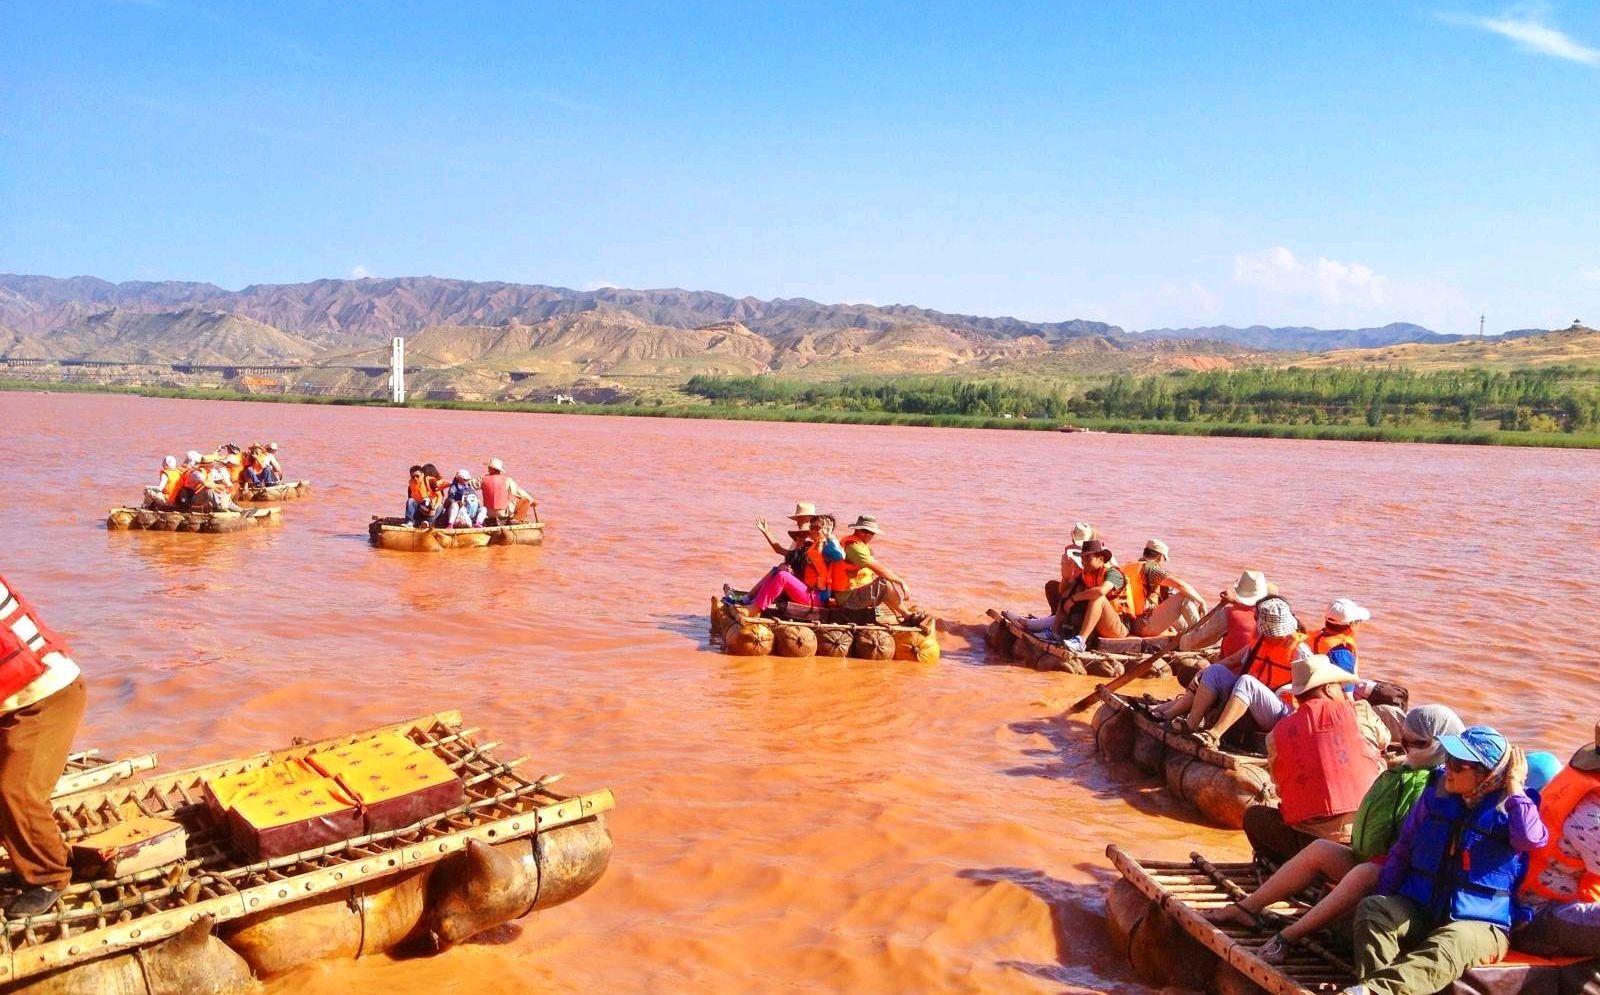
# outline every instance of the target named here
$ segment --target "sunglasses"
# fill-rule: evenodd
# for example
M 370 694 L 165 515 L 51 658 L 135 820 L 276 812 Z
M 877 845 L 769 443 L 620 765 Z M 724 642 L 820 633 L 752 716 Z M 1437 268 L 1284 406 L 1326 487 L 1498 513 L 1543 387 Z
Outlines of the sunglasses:
M 1403 737 L 1401 741 L 1403 747 L 1407 749 L 1418 749 L 1418 750 L 1431 748 L 1434 744 L 1432 740 L 1428 739 L 1415 739 Z
M 1459 772 L 1470 770 L 1476 770 L 1480 771 L 1484 769 L 1478 764 L 1468 761 L 1461 760 L 1452 756 L 1446 757 L 1446 766 L 1450 771 Z

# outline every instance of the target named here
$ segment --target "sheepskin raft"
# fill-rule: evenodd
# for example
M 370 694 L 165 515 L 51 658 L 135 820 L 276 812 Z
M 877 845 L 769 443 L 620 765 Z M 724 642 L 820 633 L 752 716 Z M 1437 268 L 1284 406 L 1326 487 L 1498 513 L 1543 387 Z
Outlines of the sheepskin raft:
M 125 758 L 109 759 L 101 757 L 98 750 L 92 750 L 70 753 L 63 773 L 52 792 L 53 799 L 87 790 L 132 777 L 136 773 L 154 768 L 157 762 L 154 753 Z
M 285 481 L 272 485 L 258 485 L 241 484 L 236 500 L 242 502 L 278 502 L 298 499 L 309 496 L 311 489 L 310 481 Z
M 1317 995 L 1354 984 L 1352 953 L 1347 942 L 1326 934 L 1292 948 L 1287 962 L 1278 967 L 1261 961 L 1256 953 L 1271 939 L 1273 929 L 1213 925 L 1204 918 L 1204 911 L 1225 906 L 1259 887 L 1260 873 L 1252 863 L 1213 863 L 1193 852 L 1188 862 L 1137 860 L 1111 844 L 1106 852 L 1120 876 L 1106 896 L 1107 917 L 1117 945 L 1126 951 L 1137 974 L 1151 986 L 1203 990 L 1224 995 Z M 1450 995 L 1591 995 L 1600 990 L 1600 959 L 1547 960 L 1513 952 L 1505 961 L 1472 969 L 1446 991 Z M 1316 896 L 1306 893 L 1269 910 L 1291 920 L 1304 913 Z
M 986 642 L 993 651 L 1034 669 L 1113 678 L 1121 676 L 1127 668 L 1162 649 L 1170 641 L 1167 637 L 1151 638 L 1096 639 L 1092 649 L 1077 654 L 1049 637 L 1029 631 L 1022 622 L 1004 616 L 1000 610 L 988 609 L 987 614 L 991 621 L 986 631 Z M 1177 675 L 1184 684 L 1194 674 L 1217 659 L 1218 649 L 1213 647 L 1197 651 L 1175 651 L 1166 655 L 1146 672 L 1148 679 Z
M 1091 723 L 1097 750 L 1109 761 L 1130 761 L 1148 773 L 1164 777 L 1169 790 L 1223 828 L 1242 829 L 1244 809 L 1256 804 L 1276 804 L 1276 792 L 1265 757 L 1206 747 L 1191 737 L 1170 731 L 1135 704 L 1134 700 L 1100 688 L 1097 693 L 1102 702 Z
M 719 645 L 726 654 L 742 656 L 843 657 L 880 661 L 895 660 L 935 663 L 940 657 L 936 620 L 929 616 L 920 626 L 897 625 L 893 614 L 882 610 L 874 623 L 831 621 L 826 610 L 807 609 L 803 614 L 817 617 L 782 617 L 775 608 L 769 615 L 741 619 L 728 611 L 719 596 L 711 598 L 710 627 L 712 645 Z
M 431 526 L 411 527 L 404 518 L 384 518 L 375 516 L 369 526 L 369 537 L 373 545 L 383 549 L 413 552 L 433 552 L 454 549 L 509 545 L 536 545 L 542 542 L 544 523 L 524 522 L 478 528 L 436 528 Z
M 252 509 L 240 512 L 159 511 L 125 507 L 113 509 L 109 514 L 106 523 L 108 530 L 139 530 L 208 533 L 226 533 L 281 524 L 281 510 L 276 507 Z
M 121 877 L 72 883 L 50 913 L 0 924 L 0 990 L 36 993 L 109 992 L 148 994 L 233 991 L 253 977 L 271 977 L 317 959 L 363 957 L 399 947 L 437 949 L 531 912 L 563 903 L 585 892 L 606 870 L 612 842 L 603 817 L 615 804 L 608 789 L 570 797 L 551 790 L 559 775 L 531 778 L 518 771 L 525 758 L 499 759 L 453 711 L 374 729 L 69 796 L 55 802 L 55 814 L 69 845 L 133 819 L 156 818 L 180 823 L 188 835 L 183 859 Z M 252 860 L 237 846 L 226 822 L 206 801 L 206 781 L 346 747 L 379 735 L 401 735 L 448 766 L 464 786 L 464 802 L 409 824 L 270 859 Z

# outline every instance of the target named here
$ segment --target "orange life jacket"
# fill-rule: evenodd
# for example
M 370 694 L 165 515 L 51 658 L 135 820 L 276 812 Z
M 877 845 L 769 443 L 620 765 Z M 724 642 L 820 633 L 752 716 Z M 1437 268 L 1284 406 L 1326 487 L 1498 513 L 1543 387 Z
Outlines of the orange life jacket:
M 1314 654 L 1327 655 L 1332 649 L 1342 646 L 1347 647 L 1353 655 L 1356 654 L 1356 640 L 1353 633 L 1348 631 L 1340 632 L 1333 632 L 1323 629 L 1311 634 L 1305 638 L 1310 651 Z
M 1531 854 L 1522 885 L 1523 891 L 1550 901 L 1600 903 L 1600 875 L 1589 870 L 1582 859 L 1562 852 L 1560 844 L 1566 822 L 1579 803 L 1591 793 L 1600 791 L 1600 772 L 1583 771 L 1567 766 L 1540 792 L 1540 816 L 1550 834 L 1546 845 Z M 1571 894 L 1561 894 L 1545 886 L 1539 878 L 1553 864 L 1577 878 L 1576 890 Z
M 807 587 L 813 590 L 824 590 L 832 592 L 843 592 L 849 588 L 850 578 L 849 566 L 843 559 L 829 563 L 826 559 L 823 552 L 824 543 L 815 543 L 806 550 L 806 565 L 802 578 Z
M 242 460 L 235 461 L 238 457 L 233 457 L 225 464 L 231 483 L 236 490 L 243 473 L 243 465 Z
M 408 485 L 408 498 L 420 502 L 429 501 L 433 495 L 433 491 L 425 477 L 409 478 Z
M 170 504 L 175 501 L 178 493 L 182 486 L 185 472 L 180 468 L 169 468 L 164 468 L 161 472 L 161 483 L 160 487 L 164 501 Z
M 42 659 L 51 652 L 66 652 L 65 644 L 39 621 L 30 604 L 16 592 L 4 578 L 0 576 L 0 699 L 8 698 L 25 688 L 49 669 Z
M 1362 735 L 1354 708 L 1346 701 L 1314 697 L 1301 703 L 1296 711 L 1280 720 L 1270 734 L 1273 747 L 1272 775 L 1280 798 L 1280 809 L 1283 820 L 1290 825 L 1358 810 L 1363 798 L 1379 774 L 1375 749 Z
M 1116 567 L 1126 580 L 1124 586 L 1118 591 L 1108 592 L 1106 596 L 1115 611 L 1123 615 L 1135 615 L 1129 593 L 1134 582 L 1131 578 L 1130 572 L 1139 573 L 1138 569 L 1120 567 Z M 1101 586 L 1105 581 L 1111 565 L 1094 570 L 1085 568 L 1079 578 L 1077 590 L 1084 590 Z M 1141 595 L 1143 591 L 1141 577 L 1140 584 Z
M 1154 607 L 1159 588 L 1153 589 L 1147 587 L 1144 566 L 1148 561 L 1140 560 L 1127 567 L 1121 568 L 1127 582 L 1124 592 L 1129 614 L 1136 618 L 1142 615 L 1148 609 Z
M 1270 689 L 1276 689 L 1292 681 L 1292 664 L 1298 647 L 1305 639 L 1304 634 L 1296 632 L 1287 644 L 1268 643 L 1265 637 L 1259 637 L 1249 653 L 1245 673 L 1255 678 Z

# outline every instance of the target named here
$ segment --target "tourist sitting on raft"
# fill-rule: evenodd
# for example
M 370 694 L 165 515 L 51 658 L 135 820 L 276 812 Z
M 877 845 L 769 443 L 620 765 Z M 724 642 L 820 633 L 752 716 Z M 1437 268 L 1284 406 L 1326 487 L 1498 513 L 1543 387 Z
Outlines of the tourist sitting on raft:
M 435 465 L 430 463 L 421 465 L 412 465 L 409 469 L 405 518 L 407 524 L 418 526 L 442 523 L 442 509 L 445 486 Z
M 819 607 L 830 603 L 835 590 L 844 591 L 843 567 L 844 551 L 832 533 L 835 521 L 832 516 L 817 513 L 813 503 L 797 502 L 794 515 L 789 516 L 796 526 L 788 532 L 790 543 L 785 547 L 774 538 L 765 519 L 758 520 L 757 527 L 769 546 L 781 559 L 745 596 L 739 596 L 730 585 L 724 585 L 723 603 L 731 608 L 748 608 L 751 613 L 759 615 L 780 600 L 811 607 Z
M 1511 935 L 1514 948 L 1543 957 L 1600 955 L 1600 723 L 1596 724 L 1594 742 L 1580 748 L 1540 791 L 1539 813 L 1550 839 L 1531 854 L 1517 896 L 1519 905 L 1528 911 Z M 1534 776 L 1530 773 L 1529 784 L 1537 789 Z
M 1401 741 L 1405 750 L 1405 761 L 1379 774 L 1363 797 L 1354 818 L 1348 843 L 1318 837 L 1285 861 L 1258 889 L 1239 901 L 1206 914 L 1212 923 L 1257 926 L 1265 910 L 1322 881 L 1331 889 L 1309 909 L 1281 929 L 1255 955 L 1273 966 L 1286 962 L 1290 948 L 1350 914 L 1362 899 L 1374 893 L 1387 852 L 1398 836 L 1401 823 L 1445 757 L 1439 737 L 1460 734 L 1465 726 L 1453 710 L 1441 705 L 1426 705 L 1413 708 L 1403 717 Z
M 1550 837 L 1536 801 L 1526 793 L 1527 759 L 1501 733 L 1487 726 L 1471 726 L 1459 734 L 1439 738 L 1447 757 L 1409 812 L 1381 870 L 1376 893 L 1358 903 L 1354 923 L 1356 984 L 1344 990 L 1347 995 L 1425 995 L 1446 989 L 1472 967 L 1497 961 L 1507 954 L 1512 927 L 1528 915 L 1517 903 L 1517 888 L 1529 865 L 1529 855 L 1546 846 Z
M 525 519 L 529 508 L 536 504 L 532 496 L 505 472 L 503 461 L 498 458 L 491 458 L 486 465 L 486 474 L 477 481 L 481 493 L 486 522 L 497 525 L 508 524 Z
M 1263 595 L 1257 599 L 1253 609 L 1256 633 L 1254 642 L 1222 657 L 1199 674 L 1189 690 L 1156 708 L 1155 714 L 1179 732 L 1193 732 L 1205 728 L 1217 707 L 1233 694 L 1241 677 L 1249 676 L 1270 690 L 1289 683 L 1293 676 L 1291 670 L 1294 661 L 1311 655 L 1288 602 L 1277 595 Z
M 258 443 L 250 444 L 244 455 L 241 481 L 248 486 L 274 486 L 282 481 L 282 469 L 277 457 L 278 445 L 275 441 L 264 446 Z
M 1084 652 L 1091 637 L 1120 638 L 1128 635 L 1128 623 L 1125 619 L 1127 578 L 1122 569 L 1114 565 L 1111 552 L 1100 539 L 1089 539 L 1083 543 L 1080 552 L 1082 569 L 1061 592 L 1053 615 L 1041 618 L 1021 618 L 1011 615 L 1006 616 L 1024 624 L 1030 631 L 1049 634 L 1073 652 Z
M 1333 663 L 1353 675 L 1359 674 L 1356 634 L 1358 626 L 1371 619 L 1371 612 L 1348 597 L 1341 597 L 1331 603 L 1326 613 L 1323 628 L 1306 636 L 1306 645 L 1311 653 L 1327 655 Z
M 486 520 L 487 512 L 481 499 L 478 483 L 466 469 L 460 469 L 443 493 L 443 504 L 440 512 L 446 528 L 481 528 Z
M 1154 538 L 1147 540 L 1139 561 L 1122 568 L 1126 583 L 1124 604 L 1128 613 L 1127 626 L 1132 635 L 1142 637 L 1162 636 L 1177 628 L 1188 629 L 1196 623 L 1207 610 L 1205 601 L 1194 587 L 1171 573 L 1169 565 L 1170 549 L 1164 541 Z
M 169 510 L 175 507 L 186 471 L 184 467 L 180 466 L 175 456 L 167 454 L 164 458 L 157 483 L 145 489 L 144 508 L 154 510 Z
M 874 555 L 869 545 L 881 535 L 881 528 L 875 516 L 859 515 L 842 542 L 844 557 L 843 576 L 845 591 L 834 596 L 834 606 L 849 611 L 862 611 L 884 607 L 890 610 L 902 625 L 921 625 L 927 617 L 912 606 L 909 590 L 904 580 Z
M 1090 524 L 1083 522 L 1075 522 L 1061 558 L 1059 578 L 1047 581 L 1045 587 L 1045 597 L 1052 616 L 1058 611 L 1061 593 L 1069 588 L 1082 572 L 1082 547 L 1084 543 L 1096 537 L 1096 532 Z
M 1388 737 L 1375 720 L 1365 728 L 1344 689 L 1348 674 L 1321 655 L 1296 659 L 1292 666 L 1291 690 L 1297 707 L 1278 717 L 1266 737 L 1269 771 L 1279 799 L 1277 805 L 1252 805 L 1243 812 L 1243 828 L 1254 850 L 1277 861 L 1287 860 L 1319 838 L 1348 844 L 1361 801 L 1386 765 L 1382 757 L 1382 742 L 1373 742 L 1374 736 Z

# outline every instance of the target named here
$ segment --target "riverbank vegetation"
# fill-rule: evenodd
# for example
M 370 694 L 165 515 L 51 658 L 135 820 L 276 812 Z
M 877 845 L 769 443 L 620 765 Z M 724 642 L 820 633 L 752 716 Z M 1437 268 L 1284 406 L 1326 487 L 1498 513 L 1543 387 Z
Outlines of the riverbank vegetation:
M 1440 374 L 1463 378 L 1468 394 L 1452 398 L 1433 375 L 1383 374 L 1384 382 L 1327 376 L 1351 371 L 1258 370 L 1047 384 L 1024 380 L 968 381 L 930 377 L 798 383 L 767 377 L 696 377 L 685 386 L 681 404 L 657 395 L 636 403 L 563 405 L 521 402 L 412 400 L 406 406 L 432 409 L 1052 431 L 1065 426 L 1106 433 L 1529 446 L 1600 449 L 1596 372 L 1579 369 L 1522 374 Z M 169 398 L 388 407 L 386 399 L 323 396 L 0 380 L 0 390 L 120 393 Z
M 1405 370 L 1269 368 L 1200 372 L 1181 370 L 1139 377 L 1123 375 L 1084 381 L 1009 379 L 974 381 L 943 377 L 867 378 L 820 383 L 800 383 L 772 377 L 693 377 L 683 389 L 714 404 L 754 407 L 787 407 L 814 410 L 995 417 L 1004 419 L 1157 422 L 1202 426 L 1361 427 L 1409 432 L 1500 431 L 1546 435 L 1592 433 L 1600 429 L 1600 370 L 1561 366 L 1515 371 L 1459 370 L 1421 373 Z

